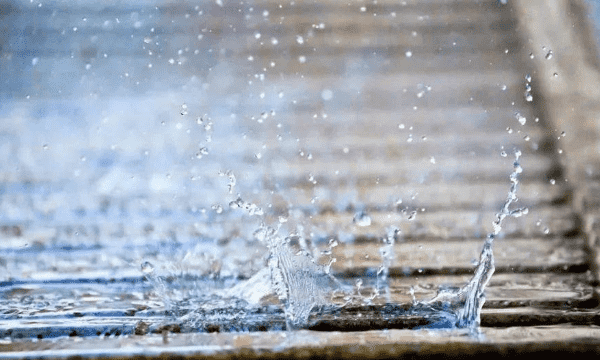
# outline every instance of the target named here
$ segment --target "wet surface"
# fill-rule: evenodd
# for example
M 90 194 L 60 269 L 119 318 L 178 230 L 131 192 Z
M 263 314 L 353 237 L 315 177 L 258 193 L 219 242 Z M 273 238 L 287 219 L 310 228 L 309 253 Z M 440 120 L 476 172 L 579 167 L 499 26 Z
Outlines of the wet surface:
M 84 1 L 74 4 L 5 2 L 2 23 L 10 24 L 0 48 L 0 168 L 0 337 L 7 340 L 136 335 L 157 333 L 279 331 L 287 328 L 282 295 L 272 286 L 268 263 L 270 247 L 259 232 L 270 226 L 316 260 L 302 265 L 320 286 L 306 328 L 324 331 L 357 331 L 445 324 L 431 309 L 410 310 L 415 301 L 433 298 L 439 288 L 458 289 L 469 280 L 494 217 L 506 198 L 515 148 L 521 149 L 523 171 L 518 205 L 530 209 L 526 216 L 508 219 L 495 244 L 496 272 L 489 286 L 482 316 L 482 327 L 575 323 L 598 324 L 597 301 L 580 215 L 571 207 L 572 186 L 563 176 L 561 140 L 565 135 L 543 117 L 530 51 L 539 58 L 548 54 L 523 43 L 512 7 L 495 1 L 342 3 L 298 4 L 209 2 L 103 5 Z M 393 226 L 401 230 L 389 247 L 383 242 Z M 331 285 L 322 267 L 328 266 L 337 282 Z

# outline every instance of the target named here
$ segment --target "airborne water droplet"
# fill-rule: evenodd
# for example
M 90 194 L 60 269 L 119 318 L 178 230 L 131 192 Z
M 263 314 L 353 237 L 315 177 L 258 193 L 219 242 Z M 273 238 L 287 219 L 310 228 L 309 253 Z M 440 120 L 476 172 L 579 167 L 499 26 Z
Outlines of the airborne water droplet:
M 154 272 L 154 268 L 153 264 L 148 261 L 146 261 L 141 264 L 141 271 L 145 274 L 149 274 L 153 272 Z
M 413 221 L 415 218 L 417 214 L 417 211 L 413 211 L 409 214 L 408 219 L 409 221 Z
M 360 227 L 363 227 L 370 226 L 372 222 L 371 218 L 366 212 L 362 211 L 355 213 L 353 220 L 353 223 Z

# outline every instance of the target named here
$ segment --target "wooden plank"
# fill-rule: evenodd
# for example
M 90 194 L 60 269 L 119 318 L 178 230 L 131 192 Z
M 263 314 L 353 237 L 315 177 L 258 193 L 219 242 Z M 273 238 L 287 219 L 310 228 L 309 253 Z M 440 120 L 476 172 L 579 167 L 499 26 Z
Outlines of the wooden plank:
M 447 182 L 420 184 L 396 183 L 391 178 L 369 179 L 326 179 L 320 180 L 316 186 L 303 182 L 293 185 L 288 191 L 289 198 L 294 200 L 294 206 L 300 208 L 312 206 L 315 194 L 319 195 L 318 204 L 321 210 L 345 211 L 349 208 L 357 209 L 362 208 L 368 211 L 377 210 L 389 210 L 401 208 L 425 208 L 430 211 L 467 209 L 476 210 L 494 210 L 499 209 L 506 199 L 507 183 L 483 183 Z M 522 206 L 535 207 L 543 207 L 551 205 L 556 205 L 566 202 L 570 193 L 568 188 L 557 185 L 553 186 L 543 182 L 527 182 L 521 184 L 518 195 Z M 330 190 L 335 185 L 335 191 Z
M 418 210 L 413 220 L 408 220 L 408 214 L 400 212 L 372 212 L 368 214 L 371 219 L 371 224 L 367 226 L 360 226 L 353 222 L 354 213 L 331 213 L 317 214 L 310 216 L 310 224 L 320 231 L 329 234 L 351 233 L 353 238 L 372 238 L 376 239 L 385 236 L 385 229 L 394 226 L 400 229 L 404 238 L 439 238 L 443 239 L 454 238 L 466 238 L 485 237 L 494 218 L 495 211 L 484 212 L 467 210 L 457 213 L 451 210 L 434 212 L 422 211 Z M 579 218 L 567 207 L 561 208 L 550 208 L 536 209 L 534 215 L 510 219 L 503 227 L 503 234 L 507 237 L 526 237 L 543 235 L 545 231 L 538 223 L 538 219 L 543 219 L 543 223 L 549 228 L 549 234 L 554 234 L 560 236 L 575 234 L 579 228 Z M 489 224 L 485 219 L 489 219 Z
M 528 272 L 535 272 L 569 270 L 575 266 L 586 268 L 587 258 L 584 239 L 527 239 L 500 239 L 494 244 L 495 261 L 497 272 L 517 271 Z M 394 257 L 390 265 L 390 274 L 394 276 L 413 276 L 422 273 L 470 273 L 478 260 L 482 245 L 482 239 L 467 240 L 461 239 L 452 242 L 419 240 L 396 244 L 393 249 Z M 331 269 L 336 272 L 352 274 L 354 276 L 364 276 L 377 271 L 382 266 L 383 262 L 380 252 L 382 245 L 375 243 L 357 243 L 350 245 L 343 244 L 333 249 L 333 256 L 336 260 Z M 329 259 L 323 259 L 324 264 Z
M 184 358 L 196 358 L 200 356 L 218 357 L 223 359 L 238 358 L 240 354 L 249 359 L 271 357 L 304 359 L 317 356 L 324 359 L 345 358 L 393 358 L 423 354 L 436 358 L 461 357 L 466 355 L 493 356 L 509 353 L 516 358 L 530 358 L 534 353 L 547 352 L 568 355 L 575 353 L 580 358 L 598 358 L 600 332 L 595 327 L 559 325 L 547 327 L 512 327 L 497 329 L 482 329 L 479 337 L 464 331 L 454 331 L 442 332 L 426 330 L 418 331 L 403 330 L 369 331 L 360 333 L 320 332 L 311 331 L 233 334 L 229 333 L 197 334 L 177 334 L 91 339 L 83 343 L 73 338 L 65 338 L 58 341 L 16 342 L 0 344 L 0 349 L 6 359 L 65 358 L 75 356 L 86 358 L 96 357 L 98 349 L 102 349 L 103 356 L 122 358 L 140 356 L 151 359 L 172 356 Z

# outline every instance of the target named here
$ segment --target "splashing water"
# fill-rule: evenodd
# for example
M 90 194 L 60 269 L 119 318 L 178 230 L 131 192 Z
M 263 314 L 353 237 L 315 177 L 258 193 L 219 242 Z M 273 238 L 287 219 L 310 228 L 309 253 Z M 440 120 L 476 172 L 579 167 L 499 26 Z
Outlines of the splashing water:
M 485 302 L 485 298 L 484 291 L 492 276 L 495 270 L 493 252 L 492 248 L 494 239 L 499 235 L 502 229 L 502 224 L 506 217 L 519 217 L 528 213 L 528 208 L 510 209 L 510 205 L 517 200 L 517 190 L 519 182 L 518 177 L 522 172 L 522 168 L 519 161 L 521 153 L 518 149 L 515 153 L 515 160 L 513 164 L 513 171 L 510 176 L 511 185 L 505 202 L 499 213 L 496 214 L 496 218 L 492 223 L 493 231 L 487 235 L 480 257 L 479 263 L 471 280 L 462 288 L 455 292 L 444 290 L 439 292 L 437 296 L 430 300 L 418 303 L 416 307 L 419 308 L 423 305 L 437 307 L 441 304 L 443 309 L 452 312 L 456 317 L 454 326 L 461 328 L 478 328 L 481 322 L 480 317 L 482 308 Z
M 278 230 L 263 225 L 260 230 L 263 240 L 267 242 L 270 254 L 268 263 L 271 276 L 271 283 L 274 291 L 285 306 L 286 326 L 288 330 L 304 328 L 307 324 L 310 312 L 314 307 L 327 305 L 327 290 L 331 289 L 332 282 L 335 281 L 329 273 L 330 264 L 324 267 L 316 263 L 315 259 L 305 247 L 301 238 L 297 236 L 288 236 L 284 238 L 278 235 Z M 330 247 L 334 247 L 336 243 L 330 243 Z

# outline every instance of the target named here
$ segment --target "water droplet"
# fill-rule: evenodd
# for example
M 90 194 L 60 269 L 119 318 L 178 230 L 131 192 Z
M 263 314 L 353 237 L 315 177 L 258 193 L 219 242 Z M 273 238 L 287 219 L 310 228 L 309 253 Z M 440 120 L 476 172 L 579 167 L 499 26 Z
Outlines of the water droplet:
M 360 227 L 363 227 L 370 226 L 372 222 L 371 218 L 366 212 L 362 211 L 355 213 L 353 220 L 353 223 Z
M 430 163 L 435 164 L 436 164 L 436 162 L 435 157 L 431 156 L 430 159 Z
M 302 44 L 304 43 L 304 39 L 301 35 L 297 35 L 296 37 L 296 41 L 298 44 Z
M 556 181 L 555 179 L 550 179 L 549 182 L 551 185 L 555 185 Z
M 416 217 L 417 213 L 417 211 L 413 211 L 409 214 L 408 219 L 409 221 L 413 221 Z
M 534 59 L 535 55 L 532 53 L 529 54 L 530 59 Z
M 558 73 L 556 72 L 554 73 L 553 74 L 554 77 L 558 77 Z
M 288 220 L 288 218 L 286 216 L 280 215 L 278 218 L 279 223 L 283 223 L 282 224 L 287 222 Z
M 42 145 L 43 150 L 48 150 L 49 148 L 48 144 L 43 144 L 43 147 Z
M 512 210 L 509 214 L 510 216 L 515 217 L 520 217 L 524 215 L 528 214 L 529 211 L 528 208 L 519 208 L 521 209 Z
M 503 157 L 507 157 L 507 153 L 505 151 L 501 151 L 500 155 Z
M 526 123 L 526 117 L 525 117 L 519 113 L 518 112 L 515 116 L 521 125 L 525 125 Z
M 411 58 L 413 54 L 412 51 L 408 50 L 410 51 L 406 51 L 405 54 L 405 55 L 407 58 Z
M 298 59 L 299 62 L 303 64 L 306 62 L 306 57 L 304 56 L 299 56 Z
M 153 264 L 148 261 L 146 261 L 141 264 L 141 271 L 145 274 L 149 274 L 153 272 L 154 272 L 154 268 Z
M 260 32 L 256 32 L 254 35 L 255 39 L 257 39 L 257 40 L 261 38 L 261 34 Z
M 212 207 L 211 207 L 217 214 L 221 214 L 223 211 L 223 207 L 219 204 L 215 204 L 217 205 L 212 205 Z
M 545 58 L 547 60 L 549 60 L 553 58 L 553 51 L 551 50 L 549 50 L 546 55 Z
M 188 114 L 188 108 L 187 104 L 183 103 L 181 106 L 180 114 L 183 116 Z
M 525 80 L 528 82 L 531 82 L 532 80 L 531 76 L 530 74 L 526 74 L 525 76 Z
M 527 102 L 529 102 L 533 101 L 533 97 L 531 93 L 526 92 L 525 94 L 525 98 Z

